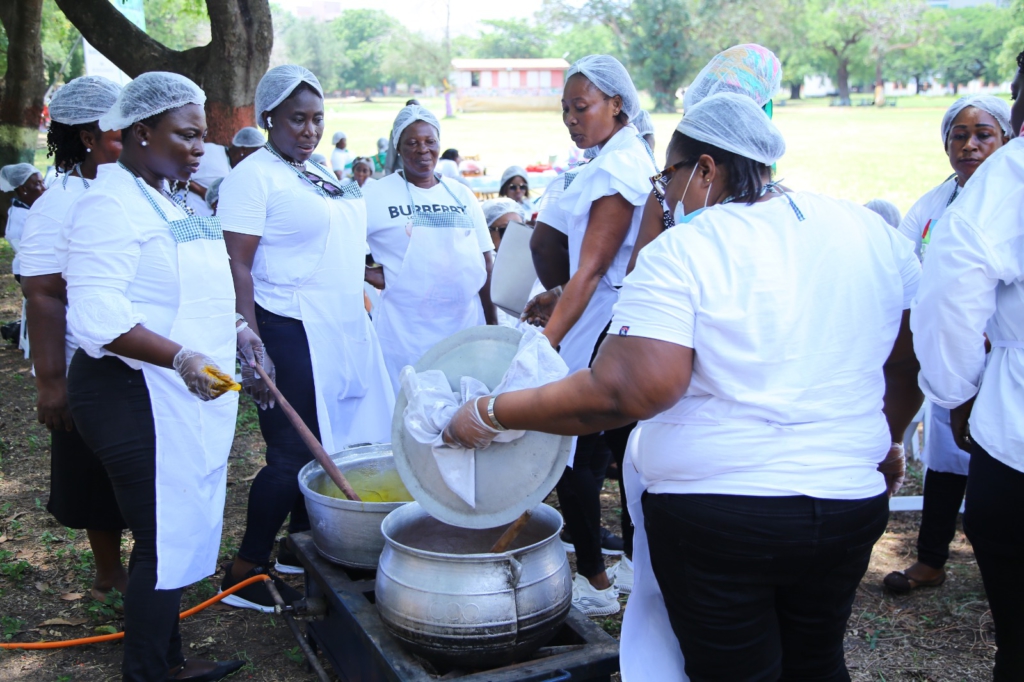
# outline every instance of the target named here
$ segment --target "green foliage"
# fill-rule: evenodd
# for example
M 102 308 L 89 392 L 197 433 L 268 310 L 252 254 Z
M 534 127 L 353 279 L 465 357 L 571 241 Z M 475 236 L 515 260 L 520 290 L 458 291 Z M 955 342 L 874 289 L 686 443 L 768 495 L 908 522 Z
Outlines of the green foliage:
M 421 33 L 404 30 L 394 31 L 382 68 L 385 80 L 405 83 L 440 86 L 450 71 L 449 52 L 441 40 L 435 39 Z
M 205 0 L 144 0 L 143 5 L 145 13 L 147 34 L 169 48 L 176 50 L 183 50 L 210 42 L 210 25 Z
M 12 616 L 3 615 L 5 616 L 0 616 L 0 632 L 4 641 L 8 641 L 16 634 L 22 631 L 25 625 L 25 622 Z
M 319 22 L 313 19 L 303 19 L 291 18 L 285 25 L 281 33 L 284 43 L 287 48 L 290 62 L 304 65 L 316 74 L 326 92 L 333 91 L 342 88 L 344 73 L 352 67 L 352 63 L 341 50 L 337 49 L 337 42 L 331 25 Z
M 53 0 L 45 0 L 43 7 L 41 41 L 44 57 L 45 76 L 48 84 L 52 84 L 58 78 L 61 68 L 73 50 L 68 66 L 64 71 L 61 79 L 64 83 L 84 73 L 84 56 L 80 42 L 81 34 L 66 18 Z
M 988 6 L 949 10 L 944 35 L 945 39 L 939 65 L 944 80 L 949 83 L 964 84 L 975 79 L 983 79 L 989 82 L 998 82 L 1003 72 L 999 59 L 1001 49 L 1012 26 L 1011 12 L 1007 9 Z
M 610 54 L 621 58 L 621 48 L 615 35 L 610 27 L 603 24 L 594 23 L 592 24 L 574 24 L 566 30 L 554 34 L 544 56 L 553 58 L 562 57 L 571 62 L 590 54 Z
M 476 41 L 471 56 L 481 58 L 538 58 L 544 56 L 548 46 L 548 32 L 539 26 L 533 25 L 527 20 L 519 18 L 506 20 L 486 20 L 481 22 L 485 27 Z
M 383 10 L 358 9 L 345 11 L 336 19 L 329 24 L 334 36 L 334 48 L 342 52 L 352 65 L 341 73 L 342 87 L 363 90 L 369 90 L 378 87 L 384 82 L 383 63 L 388 50 L 391 46 L 392 36 L 399 27 L 399 23 Z

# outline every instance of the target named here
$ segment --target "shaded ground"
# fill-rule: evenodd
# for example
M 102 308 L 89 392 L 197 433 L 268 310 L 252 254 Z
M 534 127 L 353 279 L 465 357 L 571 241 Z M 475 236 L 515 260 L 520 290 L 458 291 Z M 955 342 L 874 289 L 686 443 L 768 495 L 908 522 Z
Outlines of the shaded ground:
M 96 635 L 96 628 L 124 628 L 117 612 L 88 598 L 92 559 L 84 534 L 59 527 L 45 510 L 49 485 L 48 432 L 34 421 L 35 390 L 28 363 L 14 347 L 0 347 L 0 641 L 22 642 L 79 638 Z M 887 532 L 876 547 L 868 573 L 859 590 L 846 639 L 847 659 L 854 680 L 883 682 L 989 680 L 994 649 L 990 615 L 971 547 L 961 532 L 956 533 L 946 586 L 899 599 L 881 593 L 881 580 L 888 571 L 904 568 L 912 562 L 919 514 L 903 513 L 892 516 Z M 184 622 L 182 632 L 188 656 L 219 659 L 244 658 L 250 664 L 232 679 L 286 682 L 312 680 L 282 618 L 215 606 Z M 113 643 L 42 652 L 0 651 L 0 681 L 102 681 L 119 679 L 120 645 Z M 252 407 L 243 410 L 229 465 L 229 482 L 222 555 L 229 559 L 240 541 L 250 480 L 262 464 L 263 448 Z M 0 322 L 18 319 L 21 295 L 10 274 L 0 275 Z M 187 589 L 185 606 L 193 606 L 216 593 L 220 575 Z M 618 532 L 618 495 L 614 483 L 608 483 L 604 497 L 606 525 Z M 0 271 L 9 273 L 10 248 L 0 239 Z M 599 620 L 608 632 L 618 635 L 622 615 Z M 906 494 L 920 494 L 920 470 L 909 476 Z M 124 540 L 125 557 L 131 544 Z

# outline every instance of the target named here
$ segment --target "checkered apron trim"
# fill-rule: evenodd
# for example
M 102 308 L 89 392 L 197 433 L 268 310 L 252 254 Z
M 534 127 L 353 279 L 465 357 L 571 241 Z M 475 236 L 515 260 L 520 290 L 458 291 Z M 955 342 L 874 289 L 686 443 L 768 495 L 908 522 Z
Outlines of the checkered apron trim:
M 70 172 L 64 173 L 64 177 L 62 183 L 62 188 L 66 190 L 68 181 L 72 174 L 77 172 L 79 177 L 83 183 L 85 189 L 89 189 L 90 185 L 87 179 L 84 178 L 81 174 L 80 168 L 80 164 L 76 164 Z
M 456 229 L 474 229 L 474 223 L 468 215 L 467 207 L 460 201 L 443 181 L 440 175 L 435 172 L 435 178 L 446 190 L 458 206 L 459 211 L 445 211 L 439 212 L 425 211 L 414 203 L 408 181 L 402 176 L 406 183 L 407 193 L 413 214 L 412 219 L 413 225 L 426 227 Z
M 169 220 L 165 213 L 155 201 L 138 177 L 132 174 L 140 190 L 156 212 L 167 224 L 174 240 L 178 244 L 185 243 L 201 239 L 205 239 L 214 241 L 223 240 L 223 234 L 219 218 L 215 216 L 209 216 L 205 217 L 197 216 L 188 211 L 189 215 L 185 219 Z M 128 169 L 118 162 L 123 169 Z
M 317 192 L 328 199 L 346 199 L 350 200 L 364 198 L 359 185 L 354 180 L 343 183 L 330 180 L 334 175 L 329 169 L 311 160 L 307 161 L 327 176 L 324 180 L 330 182 L 341 190 L 338 194 L 332 194 L 328 192 L 319 185 L 310 180 L 306 175 L 293 164 L 287 161 L 267 143 L 264 147 L 287 166 L 306 183 L 314 187 Z

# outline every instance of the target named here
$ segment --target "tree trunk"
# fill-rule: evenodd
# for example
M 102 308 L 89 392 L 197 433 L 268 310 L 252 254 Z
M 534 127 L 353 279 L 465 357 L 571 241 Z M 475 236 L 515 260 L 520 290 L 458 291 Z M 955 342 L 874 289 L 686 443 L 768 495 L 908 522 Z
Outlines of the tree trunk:
M 790 89 L 791 93 L 790 95 L 790 99 L 794 100 L 798 100 L 801 98 L 801 94 L 802 82 L 790 82 Z
M 675 84 L 666 80 L 654 79 L 654 88 L 655 112 L 671 113 L 675 113 L 675 92 L 676 88 Z
M 841 58 L 838 60 L 837 73 L 837 83 L 839 100 L 841 105 L 848 106 L 851 104 L 849 84 L 849 58 Z
M 267 69 L 273 41 L 273 34 L 269 0 L 206 0 L 211 26 L 211 42 L 207 45 L 182 51 L 172 50 L 151 38 L 129 21 L 107 0 L 55 0 L 67 17 L 93 46 L 131 77 L 135 77 L 144 72 L 160 70 L 176 72 L 190 78 L 203 88 L 207 96 L 206 109 L 209 141 L 228 146 L 237 129 L 255 124 L 254 95 L 256 86 Z

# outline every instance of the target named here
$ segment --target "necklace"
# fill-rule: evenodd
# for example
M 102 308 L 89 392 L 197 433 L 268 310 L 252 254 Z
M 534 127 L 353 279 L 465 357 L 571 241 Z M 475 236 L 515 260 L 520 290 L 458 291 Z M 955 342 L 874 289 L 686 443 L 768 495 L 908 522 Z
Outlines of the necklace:
M 305 169 L 305 162 L 297 162 L 289 160 L 282 154 L 272 147 L 272 146 L 269 142 L 264 146 L 281 160 L 298 169 Z

